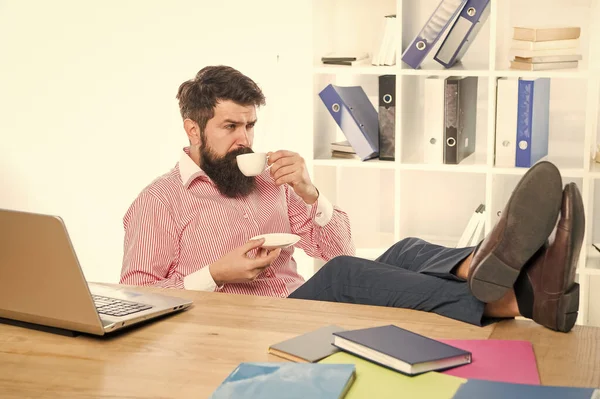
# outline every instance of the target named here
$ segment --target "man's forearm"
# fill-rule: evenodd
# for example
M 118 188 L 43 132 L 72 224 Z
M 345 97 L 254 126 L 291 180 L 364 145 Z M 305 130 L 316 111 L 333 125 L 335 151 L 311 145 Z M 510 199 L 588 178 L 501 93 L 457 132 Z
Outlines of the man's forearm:
M 188 275 L 184 279 L 184 285 L 185 289 L 191 290 L 206 291 L 215 291 L 217 287 L 223 286 L 218 279 L 215 279 L 211 271 L 211 265 L 204 267 L 197 271 Z

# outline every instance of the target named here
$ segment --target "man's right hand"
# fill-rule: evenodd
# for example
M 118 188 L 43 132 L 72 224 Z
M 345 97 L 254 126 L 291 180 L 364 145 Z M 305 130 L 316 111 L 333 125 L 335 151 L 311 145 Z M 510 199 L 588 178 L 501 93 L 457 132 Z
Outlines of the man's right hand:
M 265 242 L 264 238 L 256 240 L 250 240 L 242 246 L 231 251 L 209 266 L 209 270 L 216 284 L 219 286 L 225 283 L 239 283 L 252 281 L 281 254 L 281 248 L 270 251 L 259 247 Z M 259 248 L 256 258 L 249 258 L 247 253 L 258 248 Z

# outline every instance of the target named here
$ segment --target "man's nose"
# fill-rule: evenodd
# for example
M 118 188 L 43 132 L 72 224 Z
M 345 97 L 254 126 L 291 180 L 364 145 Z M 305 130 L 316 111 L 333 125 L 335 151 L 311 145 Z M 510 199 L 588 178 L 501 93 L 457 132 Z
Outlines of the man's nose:
M 241 127 L 238 139 L 238 144 L 248 147 L 250 146 L 250 141 L 247 129 L 245 127 Z

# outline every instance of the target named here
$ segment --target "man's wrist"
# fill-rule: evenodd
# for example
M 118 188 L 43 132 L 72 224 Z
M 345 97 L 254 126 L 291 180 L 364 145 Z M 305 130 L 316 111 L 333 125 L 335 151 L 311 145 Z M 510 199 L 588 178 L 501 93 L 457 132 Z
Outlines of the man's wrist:
M 223 285 L 223 283 L 221 280 L 219 272 L 219 268 L 216 262 L 209 265 L 209 271 L 215 283 L 219 287 Z
M 303 197 L 302 198 L 304 202 L 308 205 L 312 205 L 317 201 L 319 196 L 319 192 L 316 186 L 312 185 L 312 188 L 308 190 L 308 194 Z

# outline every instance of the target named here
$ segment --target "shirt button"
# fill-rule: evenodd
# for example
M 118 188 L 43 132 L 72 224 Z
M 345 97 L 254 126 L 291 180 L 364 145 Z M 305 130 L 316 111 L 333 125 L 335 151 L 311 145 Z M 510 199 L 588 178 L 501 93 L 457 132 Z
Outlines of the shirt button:
M 246 214 L 245 213 L 243 217 L 246 219 L 248 219 L 248 215 Z
M 287 297 L 286 296 L 286 294 L 282 292 L 281 294 L 280 292 L 280 296 L 283 298 Z

